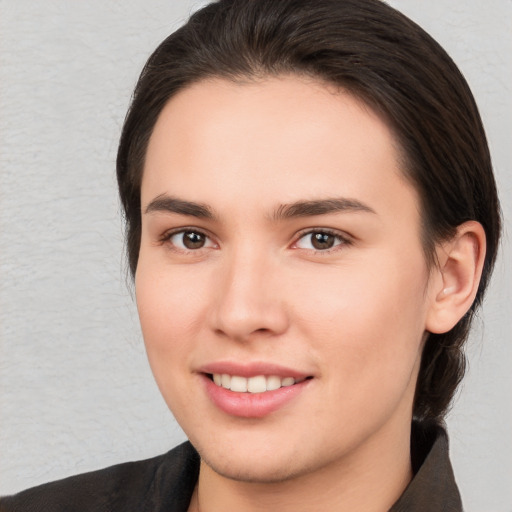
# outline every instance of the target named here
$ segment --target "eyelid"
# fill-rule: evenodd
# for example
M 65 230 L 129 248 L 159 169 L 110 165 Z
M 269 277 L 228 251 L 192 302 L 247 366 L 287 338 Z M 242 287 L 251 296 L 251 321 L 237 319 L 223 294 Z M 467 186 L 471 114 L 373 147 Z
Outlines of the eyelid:
M 206 238 L 213 244 L 213 248 L 218 247 L 218 243 L 214 239 L 206 230 L 193 226 L 181 226 L 183 227 L 173 228 L 166 231 L 159 237 L 158 241 L 162 244 L 169 243 L 171 238 L 176 235 L 182 233 L 188 232 L 192 232 L 203 235 Z M 199 249 L 183 249 L 171 244 L 174 251 L 178 251 L 184 253 L 197 253 L 205 249 L 211 249 L 212 246 L 197 248 Z
M 353 244 L 353 237 L 345 232 L 330 228 L 320 227 L 314 227 L 301 230 L 295 235 L 294 240 L 291 245 L 292 249 L 302 250 L 320 254 L 327 254 L 340 249 L 341 247 L 348 246 Z M 322 250 L 318 249 L 309 249 L 297 247 L 297 243 L 306 236 L 316 233 L 324 233 L 335 237 L 341 242 L 330 248 Z M 158 241 L 163 244 L 168 243 L 172 237 L 178 234 L 188 232 L 194 232 L 202 235 L 208 239 L 212 244 L 214 248 L 218 248 L 218 244 L 212 235 L 207 230 L 193 226 L 180 226 L 182 227 L 173 228 L 166 231 L 159 237 Z M 173 249 L 180 252 L 189 252 L 197 253 L 203 250 L 212 248 L 212 246 L 197 248 L 199 249 L 183 249 L 171 244 Z
M 292 244 L 291 248 L 294 249 L 308 251 L 320 254 L 327 254 L 339 250 L 343 247 L 352 245 L 354 240 L 348 233 L 330 228 L 315 227 L 304 229 L 297 233 Z M 297 247 L 297 243 L 306 236 L 314 234 L 315 233 L 321 233 L 331 235 L 339 239 L 341 243 L 337 244 L 331 248 L 322 250 L 316 249 L 308 249 Z

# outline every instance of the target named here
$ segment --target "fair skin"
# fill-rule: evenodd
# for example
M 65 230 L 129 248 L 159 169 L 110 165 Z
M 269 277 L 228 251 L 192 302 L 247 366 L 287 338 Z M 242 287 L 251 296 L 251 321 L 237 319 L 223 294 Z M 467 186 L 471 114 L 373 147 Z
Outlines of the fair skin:
M 163 110 L 148 145 L 141 191 L 142 235 L 136 278 L 137 303 L 149 361 L 163 397 L 201 457 L 200 479 L 190 506 L 190 511 L 327 510 L 378 512 L 390 508 L 412 478 L 409 448 L 413 398 L 425 333 L 449 330 L 469 307 L 476 292 L 485 245 L 483 233 L 477 222 L 461 226 L 455 239 L 438 247 L 439 268 L 428 269 L 421 243 L 419 200 L 413 187 L 404 179 L 392 134 L 382 120 L 350 95 L 309 79 L 290 76 L 237 83 L 220 80 L 202 81 L 178 93 Z

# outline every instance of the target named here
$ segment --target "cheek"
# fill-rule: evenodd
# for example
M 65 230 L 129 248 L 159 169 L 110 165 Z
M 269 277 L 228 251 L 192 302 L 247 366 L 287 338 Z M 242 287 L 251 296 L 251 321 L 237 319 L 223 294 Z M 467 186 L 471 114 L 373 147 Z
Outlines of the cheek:
M 191 276 L 181 271 L 174 271 L 170 269 L 160 271 L 161 266 L 146 261 L 142 258 L 138 267 L 135 281 L 137 305 L 141 326 L 148 355 L 151 365 L 159 359 L 170 359 L 170 363 L 184 357 L 190 348 L 190 342 L 194 339 L 194 335 L 201 326 L 201 311 L 205 309 L 203 305 L 206 291 L 200 284 L 196 276 Z
M 366 280 L 352 273 L 338 290 L 337 299 L 330 302 L 318 302 L 317 317 L 310 319 L 315 334 L 308 334 L 309 338 L 317 341 L 311 349 L 322 367 L 322 379 L 327 387 L 326 396 L 332 397 L 331 402 L 336 404 L 336 416 L 343 419 L 336 421 L 336 428 L 354 429 L 360 434 L 372 429 L 384 418 L 390 418 L 398 409 L 410 414 L 419 366 L 423 330 L 422 321 L 423 300 L 419 287 L 415 290 L 408 286 L 397 276 L 397 280 L 377 278 L 367 279 L 368 286 L 362 289 L 358 284 Z M 324 322 L 318 322 L 322 314 L 327 315 Z
M 302 319 L 301 327 L 309 340 L 317 340 L 313 348 L 319 359 L 337 361 L 326 369 L 336 371 L 341 367 L 345 375 L 362 375 L 376 371 L 383 376 L 392 375 L 397 369 L 397 361 L 403 362 L 404 372 L 410 371 L 419 353 L 425 322 L 425 290 L 427 276 L 422 254 L 403 262 L 400 254 L 394 257 L 381 255 L 370 262 L 358 262 L 325 274 L 317 272 L 314 279 L 302 279 L 297 295 L 301 299 L 295 316 Z
M 187 404 L 192 402 L 191 386 L 185 378 L 190 354 L 193 350 L 199 326 L 197 310 L 200 306 L 200 298 L 190 285 L 191 280 L 180 279 L 180 272 L 158 272 L 158 265 L 152 265 L 142 259 L 138 267 L 135 281 L 137 306 L 148 360 L 156 382 L 164 399 L 179 421 Z

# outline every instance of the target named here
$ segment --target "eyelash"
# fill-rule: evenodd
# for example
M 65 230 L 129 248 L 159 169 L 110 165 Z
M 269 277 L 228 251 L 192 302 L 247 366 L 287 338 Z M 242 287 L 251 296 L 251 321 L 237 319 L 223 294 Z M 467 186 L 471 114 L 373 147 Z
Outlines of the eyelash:
M 295 242 L 293 244 L 293 248 L 300 250 L 312 251 L 316 254 L 321 255 L 327 255 L 332 253 L 332 252 L 340 250 L 344 247 L 350 246 L 353 242 L 348 235 L 341 233 L 337 231 L 325 228 L 313 228 L 301 232 L 298 235 Z M 338 241 L 333 247 L 325 249 L 305 249 L 297 246 L 300 240 L 308 236 L 311 236 L 315 234 L 328 235 L 333 237 Z
M 300 232 L 296 238 L 292 245 L 292 249 L 311 251 L 316 254 L 326 255 L 343 248 L 344 247 L 352 245 L 352 241 L 347 235 L 343 235 L 339 232 L 324 228 L 314 228 Z M 176 251 L 188 253 L 195 253 L 203 249 L 211 248 L 203 246 L 195 249 L 190 249 L 178 247 L 169 241 L 176 235 L 190 233 L 200 235 L 215 245 L 210 236 L 201 229 L 190 227 L 186 227 L 169 231 L 165 233 L 160 237 L 159 241 L 164 244 L 168 244 Z M 335 238 L 338 242 L 332 247 L 324 249 L 306 248 L 302 248 L 297 246 L 300 240 L 308 236 L 316 235 L 315 234 L 327 235 Z
M 186 227 L 165 232 L 159 239 L 160 243 L 164 244 L 168 244 L 172 249 L 178 252 L 185 253 L 196 253 L 205 248 L 211 248 L 209 247 L 201 247 L 196 249 L 192 249 L 177 247 L 175 244 L 171 243 L 171 239 L 176 235 L 188 233 L 192 233 L 198 235 L 200 235 L 214 244 L 211 237 L 207 233 L 200 229 L 192 227 Z

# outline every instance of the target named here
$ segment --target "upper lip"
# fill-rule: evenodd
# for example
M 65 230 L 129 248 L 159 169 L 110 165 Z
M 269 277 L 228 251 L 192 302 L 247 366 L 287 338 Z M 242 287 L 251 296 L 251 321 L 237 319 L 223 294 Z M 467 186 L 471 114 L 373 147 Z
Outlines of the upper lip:
M 312 375 L 307 373 L 284 366 L 272 363 L 262 362 L 251 362 L 243 363 L 232 361 L 218 361 L 201 366 L 198 370 L 199 373 L 210 374 L 225 374 L 239 376 L 248 378 L 260 375 L 271 376 L 275 375 L 281 377 L 305 378 Z

